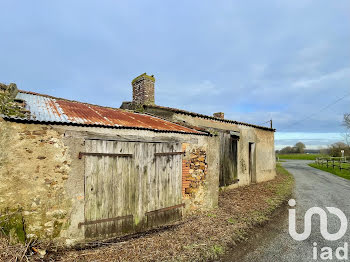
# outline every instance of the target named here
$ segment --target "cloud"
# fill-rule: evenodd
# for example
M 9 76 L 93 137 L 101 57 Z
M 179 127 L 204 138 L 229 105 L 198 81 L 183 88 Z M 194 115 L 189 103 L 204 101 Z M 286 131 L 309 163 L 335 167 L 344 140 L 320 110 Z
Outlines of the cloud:
M 350 81 L 350 67 L 346 68 L 344 68 L 334 72 L 326 74 L 316 78 L 304 80 L 301 80 L 293 83 L 292 86 L 298 88 L 312 88 L 316 89 L 319 88 L 321 83 L 332 81 L 334 84 L 334 81 L 346 79 L 348 81 Z
M 344 132 L 341 122 L 342 115 L 349 110 L 350 99 L 346 98 L 321 113 L 317 113 L 321 108 L 349 92 L 350 80 L 350 22 L 350 1 L 307 1 L 303 0 L 287 1 L 257 1 L 253 3 L 246 1 L 167 1 L 153 0 L 145 2 L 139 1 L 106 1 L 102 4 L 86 1 L 62 1 L 58 2 L 38 1 L 34 3 L 10 1 L 1 2 L 0 33 L 5 41 L 0 41 L 0 81 L 17 83 L 20 88 L 103 105 L 116 106 L 131 98 L 131 79 L 145 72 L 156 76 L 156 102 L 161 105 L 176 107 L 207 114 L 223 110 L 227 118 L 258 124 L 273 118 L 274 127 L 278 130 L 312 133 L 317 132 Z M 312 117 L 300 122 L 313 113 Z

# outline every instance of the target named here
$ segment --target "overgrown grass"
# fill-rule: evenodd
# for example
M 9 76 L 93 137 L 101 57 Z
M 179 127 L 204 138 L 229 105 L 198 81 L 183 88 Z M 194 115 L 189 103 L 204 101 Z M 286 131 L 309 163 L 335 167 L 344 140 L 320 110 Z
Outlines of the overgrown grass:
M 310 163 L 309 166 L 325 171 L 333 174 L 343 178 L 348 179 L 350 180 L 350 171 L 348 170 L 341 170 L 337 167 L 336 166 L 333 170 L 333 167 L 328 167 L 319 165 L 315 163 Z
M 277 154 L 276 156 L 280 158 L 281 159 L 285 159 L 302 160 L 316 160 L 316 158 L 324 157 L 328 157 L 327 156 L 319 154 Z

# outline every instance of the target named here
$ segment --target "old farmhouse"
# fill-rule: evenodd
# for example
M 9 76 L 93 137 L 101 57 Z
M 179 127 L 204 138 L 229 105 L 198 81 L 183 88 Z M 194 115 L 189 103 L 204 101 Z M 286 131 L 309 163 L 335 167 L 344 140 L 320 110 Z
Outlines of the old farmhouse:
M 155 77 L 144 74 L 132 80 L 133 101 L 123 103 L 121 108 L 109 108 L 20 90 L 13 84 L 0 86 L 1 111 L 0 122 L 0 222 L 13 241 L 29 238 L 39 238 L 69 245 L 96 239 L 102 239 L 145 230 L 179 220 L 185 214 L 199 209 L 204 210 L 214 208 L 218 205 L 219 187 L 238 187 L 275 178 L 274 129 L 224 119 L 223 113 L 208 116 L 177 109 L 155 105 Z

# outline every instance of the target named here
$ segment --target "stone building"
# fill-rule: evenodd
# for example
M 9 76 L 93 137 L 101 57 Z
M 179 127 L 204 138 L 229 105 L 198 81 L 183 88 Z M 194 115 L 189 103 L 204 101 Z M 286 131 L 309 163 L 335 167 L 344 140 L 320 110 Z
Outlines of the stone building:
M 138 97 L 145 97 L 142 99 L 134 100 L 131 102 L 123 102 L 120 108 L 129 109 L 137 109 L 173 122 L 208 133 L 217 139 L 220 147 L 217 153 L 220 157 L 219 164 L 219 185 L 232 187 L 248 185 L 252 183 L 262 182 L 273 179 L 276 175 L 275 170 L 274 129 L 236 121 L 225 119 L 223 112 L 218 112 L 210 116 L 187 111 L 182 109 L 172 108 L 156 105 L 154 102 L 154 86 L 155 81 L 153 76 L 153 85 L 152 87 L 150 78 L 145 78 L 146 73 L 136 78 L 138 85 L 137 89 L 133 88 L 133 98 Z M 140 100 L 145 102 L 141 106 L 139 102 Z M 149 96 L 143 96 L 146 92 Z M 141 81 L 145 81 L 144 86 Z
M 14 85 L 0 85 L 0 225 L 13 241 L 36 238 L 69 245 L 96 239 L 102 239 L 145 230 L 181 219 L 183 215 L 198 209 L 205 210 L 217 207 L 219 186 L 232 187 L 272 179 L 275 175 L 274 140 L 274 130 L 267 128 L 223 119 L 223 112 L 212 117 L 155 105 L 154 77 L 143 74 L 132 81 L 133 91 L 133 102 L 123 102 L 122 108 L 104 107 L 20 90 Z
M 197 209 L 209 209 L 215 207 L 218 201 L 217 183 L 218 173 L 217 168 L 218 158 L 213 149 L 218 146 L 216 140 L 206 133 L 142 113 L 88 104 L 15 89 L 13 85 L 7 86 L 2 85 L 1 96 L 2 105 L 6 105 L 0 120 L 0 225 L 13 240 L 29 238 L 39 238 L 69 244 L 96 239 L 101 239 L 144 230 L 180 219 L 184 213 Z M 183 181 L 183 174 L 192 174 L 191 180 Z M 183 183 L 192 187 L 191 192 L 183 190 Z

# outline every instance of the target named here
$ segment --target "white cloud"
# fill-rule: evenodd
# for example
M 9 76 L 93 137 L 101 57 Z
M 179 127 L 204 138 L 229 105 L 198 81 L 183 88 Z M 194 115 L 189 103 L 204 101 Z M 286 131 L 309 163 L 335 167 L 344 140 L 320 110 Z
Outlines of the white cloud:
M 325 74 L 321 76 L 316 78 L 303 80 L 297 81 L 292 84 L 292 87 L 297 88 L 312 88 L 319 89 L 317 88 L 322 88 L 325 86 L 319 85 L 327 81 L 333 81 L 340 80 L 345 78 L 349 80 L 350 82 L 350 68 L 348 67 L 347 67 L 331 73 Z

